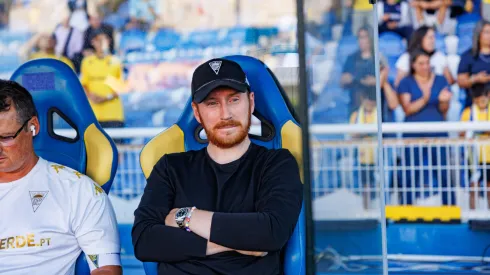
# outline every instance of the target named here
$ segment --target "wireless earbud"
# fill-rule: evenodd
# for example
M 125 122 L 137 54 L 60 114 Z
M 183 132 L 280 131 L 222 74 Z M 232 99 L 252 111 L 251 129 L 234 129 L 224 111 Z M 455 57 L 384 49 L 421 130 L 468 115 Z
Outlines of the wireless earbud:
M 33 136 L 35 136 L 36 132 L 36 129 L 34 125 L 31 125 L 30 128 L 31 131 Z

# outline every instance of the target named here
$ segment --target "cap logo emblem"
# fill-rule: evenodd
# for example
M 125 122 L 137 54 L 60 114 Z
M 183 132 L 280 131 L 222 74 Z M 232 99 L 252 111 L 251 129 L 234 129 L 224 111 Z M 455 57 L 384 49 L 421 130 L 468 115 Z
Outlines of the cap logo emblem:
M 209 63 L 209 65 L 211 68 L 215 73 L 217 76 L 219 73 L 219 71 L 221 67 L 222 63 L 222 61 L 213 61 Z

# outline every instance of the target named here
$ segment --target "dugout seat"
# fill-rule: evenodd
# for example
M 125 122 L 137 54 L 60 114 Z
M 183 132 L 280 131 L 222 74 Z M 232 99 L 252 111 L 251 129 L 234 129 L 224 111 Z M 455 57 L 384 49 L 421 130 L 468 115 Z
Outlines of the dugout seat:
M 37 154 L 43 158 L 69 167 L 87 175 L 100 185 L 108 194 L 116 172 L 118 161 L 118 155 L 116 147 L 113 141 L 104 131 L 98 123 L 80 82 L 74 71 L 63 62 L 53 59 L 36 59 L 22 65 L 13 73 L 11 80 L 15 81 L 25 87 L 32 95 L 38 114 L 40 129 L 38 134 L 34 139 L 34 147 Z M 76 263 L 75 275 L 89 275 L 90 271 L 83 251 Z M 62 133 L 55 126 L 58 118 L 64 119 L 68 133 Z
M 237 62 L 243 69 L 247 75 L 252 90 L 255 94 L 255 110 L 253 115 L 262 121 L 262 136 L 250 135 L 252 142 L 270 148 L 287 148 L 295 156 L 300 168 L 301 175 L 303 177 L 301 143 L 301 132 L 297 118 L 283 90 L 275 77 L 265 64 L 255 58 L 244 56 L 230 56 L 225 58 Z M 165 154 L 201 149 L 207 145 L 206 141 L 201 139 L 199 134 L 203 129 L 194 118 L 190 98 L 181 116 L 176 123 L 152 139 L 143 149 L 140 155 L 141 167 L 146 178 L 148 178 L 155 164 Z M 300 214 L 298 222 L 294 231 L 284 250 L 283 266 L 285 274 L 305 275 L 305 221 L 303 208 Z M 157 263 L 151 262 L 144 262 L 144 268 L 147 275 L 157 275 Z

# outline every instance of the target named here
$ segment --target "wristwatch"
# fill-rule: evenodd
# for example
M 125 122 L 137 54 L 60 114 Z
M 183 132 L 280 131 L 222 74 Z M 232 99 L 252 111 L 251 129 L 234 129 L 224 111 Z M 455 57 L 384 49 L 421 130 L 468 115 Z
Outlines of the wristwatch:
M 191 208 L 189 207 L 183 207 L 185 208 L 180 208 L 175 214 L 175 220 L 180 229 L 184 229 L 185 227 L 185 220 L 191 211 Z

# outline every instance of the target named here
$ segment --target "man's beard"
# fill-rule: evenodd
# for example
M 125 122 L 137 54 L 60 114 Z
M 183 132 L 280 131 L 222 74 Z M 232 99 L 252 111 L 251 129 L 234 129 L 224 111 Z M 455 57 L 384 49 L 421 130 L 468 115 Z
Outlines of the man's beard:
M 247 137 L 250 129 L 251 123 L 251 114 L 249 109 L 248 116 L 247 125 L 242 125 L 239 121 L 233 120 L 226 121 L 222 121 L 216 125 L 213 129 L 209 129 L 203 122 L 202 124 L 207 136 L 208 141 L 219 148 L 224 149 L 228 149 L 233 147 L 239 144 L 244 141 Z M 230 126 L 239 127 L 238 132 L 233 134 L 234 136 L 219 137 L 216 133 L 219 129 L 224 127 L 228 127 Z

